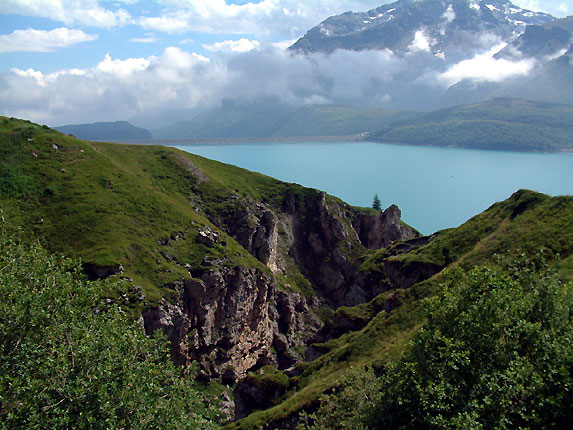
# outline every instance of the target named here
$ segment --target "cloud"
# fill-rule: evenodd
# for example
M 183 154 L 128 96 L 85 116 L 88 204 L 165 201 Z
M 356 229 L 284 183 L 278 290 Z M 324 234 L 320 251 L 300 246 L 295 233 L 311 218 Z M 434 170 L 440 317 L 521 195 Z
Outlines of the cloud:
M 0 35 L 0 53 L 9 52 L 51 52 L 58 48 L 62 48 L 83 42 L 96 40 L 99 35 L 87 34 L 80 30 L 70 29 L 63 27 L 48 31 L 31 29 L 23 30 L 18 30 L 6 35 Z
M 351 10 L 360 11 L 371 9 L 380 6 L 381 0 L 348 0 L 344 2 L 333 2 L 329 0 L 264 0 L 257 2 L 248 2 L 244 4 L 233 4 L 223 0 L 160 0 L 163 7 L 160 15 L 139 17 L 138 22 L 143 28 L 170 33 L 201 32 L 213 34 L 223 33 L 232 34 L 254 34 L 263 39 L 300 37 L 309 29 L 328 17 Z
M 2 0 L 2 13 L 47 18 L 64 23 L 67 25 L 83 25 L 97 27 L 108 28 L 121 26 L 131 21 L 131 16 L 125 9 L 121 8 L 114 11 L 101 7 L 97 0 Z
M 241 52 L 247 52 L 255 48 L 260 45 L 260 42 L 253 40 L 249 40 L 245 38 L 242 38 L 236 41 L 230 40 L 219 42 L 209 45 L 204 44 L 202 45 L 206 50 L 214 52 L 220 51 Z
M 421 30 L 416 31 L 414 38 L 411 43 L 408 47 L 408 52 L 430 52 L 431 39 L 426 35 L 424 29 L 419 29 Z
M 153 43 L 157 42 L 157 38 L 152 36 L 148 36 L 150 37 L 136 38 L 129 39 L 133 42 L 138 43 L 142 43 L 146 44 L 149 43 Z
M 477 54 L 472 58 L 460 61 L 452 66 L 444 72 L 438 75 L 438 79 L 448 85 L 452 85 L 464 79 L 470 79 L 478 82 L 482 81 L 499 82 L 510 77 L 521 76 L 527 75 L 535 65 L 535 59 L 527 59 L 516 61 L 511 61 L 504 59 L 495 59 L 494 55 L 506 46 L 506 44 L 498 44 L 487 52 L 481 54 Z
M 154 110 L 169 109 L 188 109 L 213 105 L 228 97 L 243 98 L 276 97 L 288 103 L 300 104 L 320 100 L 325 103 L 341 103 L 378 101 L 388 101 L 394 73 L 400 73 L 401 61 L 388 51 L 365 52 L 339 51 L 332 54 L 295 55 L 271 45 L 265 45 L 249 51 L 216 57 L 212 59 L 174 47 L 166 48 L 161 55 L 142 58 L 117 59 L 107 55 L 95 67 L 47 73 L 32 69 L 14 69 L 0 74 L 0 113 L 52 124 L 101 121 L 125 119 Z
M 143 58 L 131 58 L 126 60 L 112 59 L 110 55 L 106 54 L 103 61 L 102 61 L 96 66 L 96 70 L 101 72 L 119 77 L 124 77 L 132 75 L 136 72 L 145 70 L 150 64 L 150 60 Z
M 548 13 L 558 17 L 562 17 L 573 14 L 573 4 L 571 4 L 570 0 L 513 0 L 512 2 L 517 6 L 534 11 L 540 11 Z

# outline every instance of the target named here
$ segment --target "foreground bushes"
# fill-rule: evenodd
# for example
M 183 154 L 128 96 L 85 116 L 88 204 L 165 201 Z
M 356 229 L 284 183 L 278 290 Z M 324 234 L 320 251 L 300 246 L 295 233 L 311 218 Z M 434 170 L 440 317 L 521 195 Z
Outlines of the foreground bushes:
M 84 429 L 214 428 L 212 410 L 206 409 L 194 383 L 181 375 L 181 371 L 172 365 L 165 339 L 146 337 L 140 326 L 125 316 L 117 305 L 105 304 L 102 297 L 106 284 L 100 281 L 89 283 L 82 274 L 78 262 L 51 256 L 38 245 L 22 245 L 6 235 L 0 236 L 0 428 L 53 429 L 75 428 Z
M 480 266 L 466 274 L 457 269 L 447 275 L 442 294 L 429 302 L 427 322 L 398 362 L 387 365 L 378 379 L 370 371 L 354 371 L 335 391 L 322 399 L 322 406 L 314 415 L 314 428 L 463 429 L 565 428 L 573 421 L 573 290 L 572 285 L 563 285 L 546 269 L 543 259 L 535 262 L 522 260 L 499 271 Z

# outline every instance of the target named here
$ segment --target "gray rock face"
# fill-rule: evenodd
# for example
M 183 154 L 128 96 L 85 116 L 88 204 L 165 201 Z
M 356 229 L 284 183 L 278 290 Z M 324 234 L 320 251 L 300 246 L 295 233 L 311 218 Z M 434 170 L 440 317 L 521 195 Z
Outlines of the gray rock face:
M 369 249 L 376 249 L 384 247 L 393 241 L 409 239 L 419 236 L 411 229 L 401 225 L 401 211 L 396 205 L 392 205 L 378 216 L 361 214 L 354 220 L 353 225 L 357 232 L 362 243 Z
M 450 55 L 479 46 L 480 38 L 486 35 L 493 35 L 505 41 L 510 41 L 523 32 L 527 24 L 541 24 L 554 20 L 552 16 L 542 13 L 533 12 L 520 8 L 505 0 L 400 0 L 366 12 L 356 13 L 349 12 L 329 18 L 310 30 L 290 48 L 295 51 L 307 53 L 312 52 L 331 52 L 337 49 L 357 50 L 388 49 L 396 53 L 406 53 L 416 49 L 416 41 L 426 40 L 430 45 L 432 55 L 443 53 Z

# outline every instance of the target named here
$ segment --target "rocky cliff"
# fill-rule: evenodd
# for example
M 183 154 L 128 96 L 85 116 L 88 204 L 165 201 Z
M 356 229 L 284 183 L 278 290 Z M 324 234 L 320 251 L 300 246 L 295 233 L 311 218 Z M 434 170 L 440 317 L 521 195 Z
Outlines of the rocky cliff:
M 146 333 L 162 329 L 172 342 L 173 356 L 178 363 L 189 364 L 196 360 L 204 377 L 218 377 L 231 383 L 251 371 L 270 364 L 285 370 L 304 358 L 306 349 L 324 326 L 321 310 L 354 305 L 371 300 L 379 291 L 358 281 L 356 275 L 363 254 L 369 249 L 381 248 L 393 242 L 417 237 L 418 232 L 400 223 L 400 210 L 394 205 L 379 214 L 353 208 L 317 190 L 288 192 L 275 204 L 258 202 L 248 198 L 230 197 L 224 210 L 219 210 L 211 216 L 218 228 L 202 228 L 194 239 L 210 248 L 228 234 L 267 268 L 230 265 L 223 259 L 204 259 L 200 268 L 191 267 L 183 260 L 177 263 L 187 267 L 193 279 L 174 282 L 171 287 L 176 293 L 176 303 L 164 303 L 145 309 L 143 316 Z M 209 215 L 209 209 L 205 204 L 202 209 Z M 290 280 L 297 280 L 298 285 L 293 285 Z

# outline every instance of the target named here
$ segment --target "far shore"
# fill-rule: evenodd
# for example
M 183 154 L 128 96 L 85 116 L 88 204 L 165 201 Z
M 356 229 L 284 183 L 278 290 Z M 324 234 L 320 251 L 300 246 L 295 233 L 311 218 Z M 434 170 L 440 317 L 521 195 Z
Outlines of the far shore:
M 106 142 L 117 143 L 147 145 L 176 146 L 211 145 L 254 144 L 291 143 L 309 143 L 332 142 L 336 143 L 365 142 L 378 143 L 402 146 L 421 146 L 443 148 L 485 150 L 533 153 L 573 153 L 573 148 L 565 148 L 549 151 L 528 150 L 523 148 L 489 148 L 449 145 L 419 144 L 407 142 L 383 141 L 373 140 L 369 133 L 360 133 L 362 134 L 335 136 L 302 136 L 280 137 L 250 137 L 228 138 L 188 138 L 166 139 L 142 139 L 120 140 L 106 140 Z

